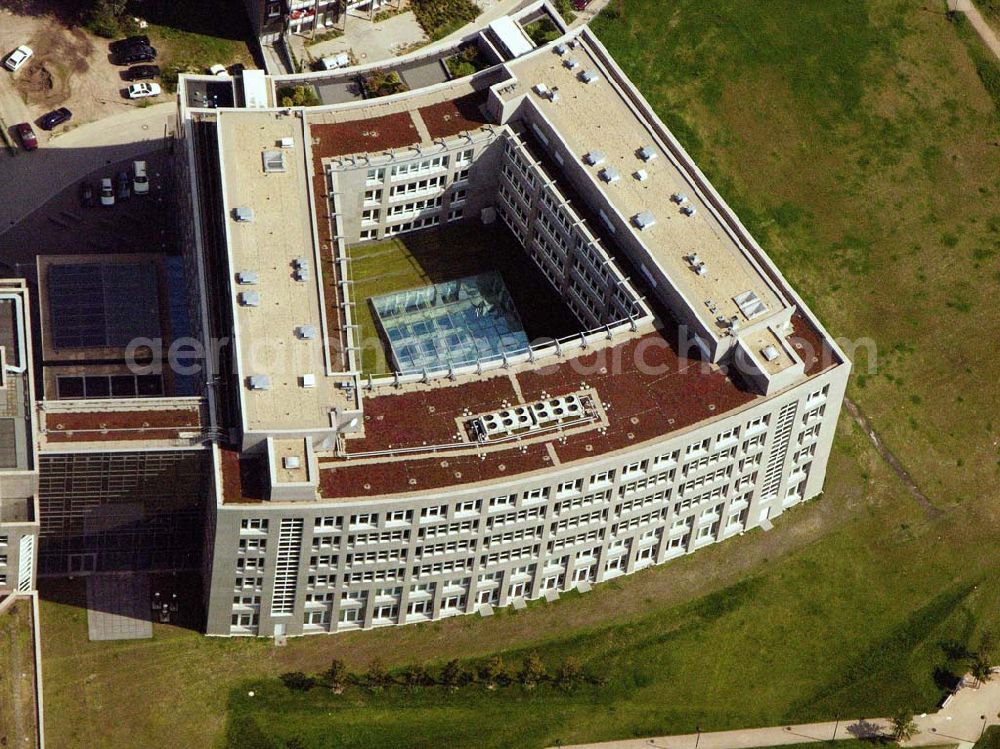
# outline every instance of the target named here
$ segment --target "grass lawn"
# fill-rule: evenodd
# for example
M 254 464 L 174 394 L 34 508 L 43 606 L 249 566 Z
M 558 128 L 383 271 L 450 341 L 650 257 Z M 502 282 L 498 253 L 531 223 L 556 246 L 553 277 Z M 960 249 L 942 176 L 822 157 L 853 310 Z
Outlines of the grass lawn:
M 838 3 L 726 0 L 624 0 L 624 16 L 598 18 L 596 31 L 832 332 L 853 341 L 871 339 L 878 353 L 857 347 L 857 373 L 849 392 L 942 515 L 927 516 L 846 415 L 842 416 L 822 498 L 784 514 L 769 533 L 759 531 L 552 604 L 534 603 L 525 611 L 292 641 L 278 650 L 266 642 L 217 640 L 157 624 L 151 642 L 88 643 L 85 612 L 66 604 L 43 601 L 48 734 L 53 747 L 126 747 L 164 744 L 194 747 L 539 747 L 561 743 L 827 719 L 834 715 L 875 717 L 899 709 L 932 710 L 962 665 L 948 659 L 953 644 L 975 645 L 983 629 L 1000 630 L 1000 489 L 1000 394 L 994 381 L 995 299 L 1000 286 L 1000 116 L 982 81 L 962 30 L 939 12 L 896 0 Z M 377 656 L 392 667 L 501 653 L 515 662 L 529 649 L 555 665 L 571 654 L 607 682 L 575 692 L 502 690 L 426 695 L 393 688 L 384 694 L 285 692 L 274 677 L 286 671 L 318 672 L 335 656 L 361 671 Z
M 460 225 L 408 234 L 381 242 L 360 244 L 350 248 L 353 296 L 362 350 L 362 371 L 378 374 L 391 371 L 369 301 L 373 297 L 397 291 L 411 289 L 491 271 L 500 272 L 517 308 L 529 340 L 541 337 L 561 338 L 580 331 L 579 324 L 506 228 L 498 224 L 484 232 L 480 227 Z
M 0 746 L 16 749 L 32 749 L 36 746 L 35 667 L 34 649 L 32 633 L 32 604 L 29 599 L 15 602 L 12 607 L 0 615 L 0 717 Z
M 164 81 L 171 89 L 176 83 L 176 72 L 190 71 L 203 73 L 213 64 L 231 65 L 239 62 L 248 67 L 255 67 L 248 43 L 252 36 L 244 5 L 240 0 L 224 0 L 208 3 L 197 0 L 144 0 L 140 15 L 150 23 L 145 32 L 159 54 L 157 63 L 164 69 Z
M 990 726 L 979 741 L 975 744 L 974 749 L 1000 749 L 1000 726 Z

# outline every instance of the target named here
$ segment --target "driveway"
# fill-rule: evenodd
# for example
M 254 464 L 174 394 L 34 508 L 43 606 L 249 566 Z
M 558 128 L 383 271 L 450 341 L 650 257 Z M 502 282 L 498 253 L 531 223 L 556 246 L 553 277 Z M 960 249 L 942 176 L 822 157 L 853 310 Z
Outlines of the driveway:
M 135 157 L 143 153 L 162 147 L 165 134 L 172 134 L 177 107 L 172 101 L 143 108 L 132 109 L 97 122 L 86 124 L 56 136 L 41 135 L 41 148 L 31 153 L 21 151 L 15 158 L 0 152 L 4 178 L 0 183 L 0 256 L 4 248 L 3 233 L 54 196 L 78 180 L 105 165 Z

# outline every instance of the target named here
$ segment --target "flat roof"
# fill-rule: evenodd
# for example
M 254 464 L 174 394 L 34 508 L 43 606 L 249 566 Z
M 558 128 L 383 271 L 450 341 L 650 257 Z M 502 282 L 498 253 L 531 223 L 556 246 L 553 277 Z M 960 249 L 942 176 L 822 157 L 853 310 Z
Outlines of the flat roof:
M 649 123 L 609 76 L 604 64 L 583 36 L 578 35 L 574 45 L 559 56 L 552 45 L 508 64 L 518 79 L 517 85 L 502 87 L 498 93 L 508 102 L 523 96 L 546 118 L 562 139 L 559 150 L 565 150 L 585 168 L 596 186 L 628 223 L 631 231 L 687 300 L 692 311 L 719 337 L 726 330 L 717 317 L 737 318 L 745 328 L 789 307 L 730 234 L 697 192 L 690 176 L 660 144 Z M 753 292 L 765 308 L 749 319 L 735 299 L 746 292 Z M 656 222 L 640 230 L 632 219 L 648 211 Z M 597 150 L 605 156 L 599 165 L 585 165 L 584 155 Z M 605 168 L 613 168 L 622 176 L 614 182 L 604 182 L 599 175 Z M 557 98 L 534 90 L 537 84 L 558 92 Z M 652 158 L 643 159 L 642 149 L 649 147 Z M 589 84 L 582 79 L 592 73 L 596 78 Z M 692 216 L 681 211 L 684 207 L 695 209 Z M 703 272 L 697 272 L 698 263 L 704 263 Z M 575 60 L 573 68 L 564 63 Z
M 218 129 L 230 271 L 230 286 L 245 431 L 331 428 L 330 412 L 338 401 L 338 391 L 326 373 L 325 332 L 321 296 L 321 275 L 312 231 L 307 166 L 309 156 L 302 117 L 273 112 L 242 111 L 237 113 L 218 113 Z M 253 220 L 237 221 L 232 214 L 240 207 L 253 210 Z M 249 389 L 248 380 L 259 375 L 267 378 L 267 388 Z M 255 284 L 239 284 L 237 275 L 246 271 L 257 275 Z M 314 387 L 303 387 L 302 375 L 315 374 Z M 302 326 L 312 326 L 314 337 L 301 336 Z M 307 266 L 307 280 L 299 280 L 299 264 Z M 245 305 L 243 294 L 256 294 L 255 303 Z M 265 171 L 265 161 L 273 164 Z

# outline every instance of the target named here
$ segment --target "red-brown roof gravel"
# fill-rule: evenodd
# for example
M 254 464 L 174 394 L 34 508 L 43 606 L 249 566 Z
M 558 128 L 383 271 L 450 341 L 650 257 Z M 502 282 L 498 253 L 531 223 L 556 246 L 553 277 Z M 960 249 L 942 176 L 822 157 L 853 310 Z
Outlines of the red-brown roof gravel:
M 476 130 L 489 122 L 481 110 L 488 97 L 488 92 L 482 91 L 419 109 L 420 116 L 433 139 L 450 137 L 465 131 Z
M 265 501 L 264 485 L 266 483 L 267 469 L 260 457 L 241 457 L 238 450 L 222 448 L 220 452 L 220 457 L 223 500 L 230 503 L 253 503 Z
M 420 141 L 420 136 L 409 112 L 402 112 L 367 119 L 331 124 L 310 123 L 310 135 L 314 140 L 312 148 L 314 155 L 324 158 L 360 153 L 374 153 L 407 146 Z
M 49 442 L 147 440 L 174 439 L 180 431 L 199 430 L 201 425 L 200 411 L 196 409 L 178 409 L 172 410 L 113 412 L 90 412 L 48 413 L 45 420 L 46 436 Z

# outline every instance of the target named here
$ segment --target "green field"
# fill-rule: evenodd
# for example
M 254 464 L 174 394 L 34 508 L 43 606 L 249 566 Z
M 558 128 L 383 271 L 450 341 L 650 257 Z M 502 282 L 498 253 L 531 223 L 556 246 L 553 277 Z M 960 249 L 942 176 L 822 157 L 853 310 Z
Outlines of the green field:
M 994 375 L 996 302 L 1000 281 L 1000 114 L 983 81 L 977 44 L 932 1 L 925 11 L 904 0 L 821 2 L 817 0 L 624 0 L 622 18 L 606 14 L 593 25 L 601 38 L 830 330 L 856 344 L 857 369 L 849 393 L 941 514 L 925 512 L 848 416 L 842 416 L 823 497 L 783 515 L 769 533 L 756 531 L 666 565 L 517 613 L 292 641 L 280 650 L 265 642 L 212 640 L 188 631 L 157 626 L 152 642 L 88 643 L 85 612 L 64 603 L 42 603 L 49 741 L 56 747 L 126 747 L 164 744 L 192 747 L 534 747 L 591 740 L 783 723 L 844 716 L 875 716 L 899 709 L 933 710 L 960 664 L 947 656 L 957 646 L 975 644 L 984 628 L 1000 632 L 1000 490 L 1000 396 Z M 285 671 L 318 672 L 337 656 L 360 672 L 377 656 L 393 667 L 502 653 L 515 662 L 530 648 L 552 665 L 572 654 L 605 682 L 567 694 L 552 688 L 414 692 L 395 686 L 382 693 L 290 693 L 274 677 Z
M 32 749 L 38 745 L 35 739 L 37 734 L 35 694 L 35 664 L 34 641 L 32 634 L 32 603 L 29 598 L 14 602 L 13 606 L 0 614 L 0 663 L 3 667 L 0 671 L 0 746 L 21 749 Z
M 577 332 L 580 327 L 541 274 L 535 270 L 514 237 L 501 225 L 492 226 L 489 232 L 475 226 L 460 225 L 407 234 L 384 241 L 355 245 L 347 251 L 351 260 L 352 290 L 361 344 L 362 372 L 384 374 L 391 371 L 369 301 L 370 298 L 397 291 L 412 289 L 491 271 L 499 272 L 511 294 L 529 339 L 540 337 L 560 338 Z

